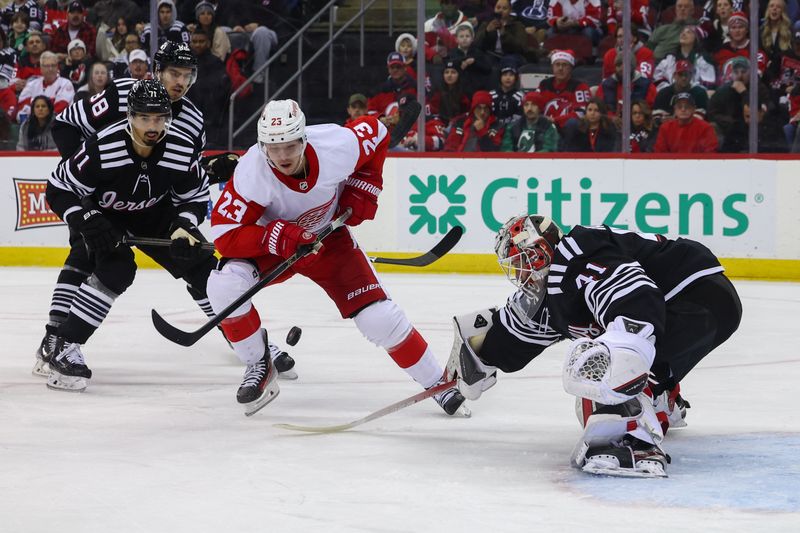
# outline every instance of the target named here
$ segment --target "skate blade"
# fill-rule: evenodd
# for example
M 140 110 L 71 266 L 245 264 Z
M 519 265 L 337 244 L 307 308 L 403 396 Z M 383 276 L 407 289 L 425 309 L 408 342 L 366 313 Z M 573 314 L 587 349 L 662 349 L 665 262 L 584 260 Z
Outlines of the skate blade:
M 279 372 L 278 374 L 278 378 L 284 380 L 291 380 L 289 381 L 297 380 L 299 376 L 298 375 L 295 371 L 290 369 L 290 370 L 283 372 Z
M 471 418 L 472 414 L 471 410 L 467 407 L 464 402 L 451 416 L 456 417 L 467 418 Z
M 48 378 L 51 373 L 48 363 L 40 359 L 37 359 L 31 373 L 35 376 L 40 377 Z
M 84 392 L 88 385 L 88 379 L 83 377 L 75 376 L 66 376 L 56 372 L 51 372 L 46 383 L 48 389 L 59 391 L 80 393 Z
M 605 462 L 596 462 L 588 461 L 583 467 L 581 471 L 594 475 L 613 477 L 638 478 L 667 478 L 668 476 L 661 465 L 652 465 L 646 468 L 638 467 L 634 469 L 616 467 Z
M 278 390 L 272 391 L 268 390 L 262 397 L 255 401 L 249 404 L 245 404 L 245 416 L 249 417 L 253 415 L 277 398 L 280 393 L 280 389 L 276 389 Z

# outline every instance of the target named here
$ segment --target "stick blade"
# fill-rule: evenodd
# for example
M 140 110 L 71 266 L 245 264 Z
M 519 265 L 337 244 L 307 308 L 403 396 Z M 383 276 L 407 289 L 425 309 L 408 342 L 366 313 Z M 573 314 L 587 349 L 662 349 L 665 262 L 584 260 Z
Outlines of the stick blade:
M 371 257 L 370 260 L 375 263 L 405 266 L 420 267 L 427 266 L 442 258 L 446 254 L 459 242 L 463 233 L 463 227 L 459 226 L 454 226 L 448 232 L 431 250 L 419 256 L 408 258 L 397 258 Z
M 151 316 L 155 329 L 163 336 L 169 340 L 177 344 L 188 347 L 196 343 L 199 337 L 190 332 L 186 332 L 174 327 L 160 316 L 155 309 L 151 309 Z

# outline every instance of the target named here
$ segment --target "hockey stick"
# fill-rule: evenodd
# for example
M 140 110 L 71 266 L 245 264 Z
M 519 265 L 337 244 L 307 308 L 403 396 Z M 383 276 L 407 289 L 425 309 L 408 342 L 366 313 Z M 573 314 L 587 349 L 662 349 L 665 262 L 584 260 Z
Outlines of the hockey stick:
M 257 293 L 282 274 L 297 261 L 313 251 L 314 247 L 335 230 L 342 226 L 352 212 L 349 208 L 317 234 L 317 238 L 314 243 L 299 246 L 296 253 L 281 263 L 272 270 L 264 275 L 257 283 L 200 328 L 192 332 L 183 331 L 171 325 L 160 316 L 154 308 L 151 312 L 152 318 L 155 327 L 158 332 L 171 341 L 182 346 L 191 346 L 206 334 L 218 325 L 234 311 Z
M 128 236 L 123 236 L 122 243 L 124 244 L 138 246 L 146 246 L 169 247 L 173 241 L 169 239 L 142 237 Z M 200 247 L 204 250 L 214 251 L 215 249 L 214 244 L 210 242 L 200 242 Z
M 452 249 L 459 241 L 464 232 L 462 226 L 455 226 L 429 251 L 419 256 L 408 258 L 390 258 L 370 256 L 369 260 L 374 263 L 388 264 L 405 266 L 418 267 L 426 266 L 438 260 Z M 172 240 L 168 239 L 141 237 L 124 236 L 122 242 L 125 244 L 139 246 L 162 246 L 167 247 L 171 245 Z M 200 246 L 205 250 L 214 250 L 214 243 L 204 242 Z
M 399 258 L 399 259 L 379 257 L 369 257 L 369 260 L 374 263 L 418 267 L 424 267 L 438 260 L 451 250 L 459 241 L 464 232 L 462 226 L 454 226 L 431 250 L 419 256 L 408 258 Z
M 456 381 L 455 380 L 440 384 L 383 408 L 368 415 L 348 423 L 338 425 L 326 426 L 306 426 L 290 424 L 273 424 L 273 426 L 278 428 L 302 432 L 313 433 L 332 433 L 345 431 L 390 414 L 410 406 L 435 395 L 456 385 Z

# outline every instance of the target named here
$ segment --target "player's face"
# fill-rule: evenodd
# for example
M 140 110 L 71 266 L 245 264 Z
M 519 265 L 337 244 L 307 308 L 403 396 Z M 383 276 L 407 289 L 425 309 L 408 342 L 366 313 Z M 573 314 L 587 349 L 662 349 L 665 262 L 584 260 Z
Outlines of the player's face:
M 194 73 L 192 69 L 185 67 L 168 66 L 160 73 L 160 80 L 167 90 L 171 99 L 175 101 L 183 97 L 190 87 L 194 76 Z
M 265 153 L 279 171 L 285 174 L 290 175 L 297 172 L 302 161 L 303 151 L 303 142 L 299 139 L 282 143 L 265 144 Z
M 130 122 L 133 134 L 140 143 L 149 146 L 154 146 L 158 143 L 166 129 L 167 125 L 170 120 L 170 114 L 140 113 L 132 115 Z
M 557 61 L 552 64 L 553 72 L 556 81 L 562 82 L 568 80 L 571 74 L 572 66 L 569 62 L 565 61 Z

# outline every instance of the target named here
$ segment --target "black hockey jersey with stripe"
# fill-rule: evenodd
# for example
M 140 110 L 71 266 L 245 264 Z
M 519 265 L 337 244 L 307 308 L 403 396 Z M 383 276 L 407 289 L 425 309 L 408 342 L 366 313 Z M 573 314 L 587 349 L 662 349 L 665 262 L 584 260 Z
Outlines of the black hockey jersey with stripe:
M 498 313 L 499 322 L 513 336 L 529 344 L 534 356 L 547 346 L 565 338 L 596 337 L 604 332 L 607 325 L 620 315 L 653 324 L 657 342 L 665 329 L 665 304 L 697 279 L 724 271 L 718 260 L 710 250 L 698 242 L 681 238 L 672 241 L 661 235 L 639 233 L 602 226 L 577 226 L 558 243 L 546 283 L 547 292 L 540 305 L 533 305 L 521 290 L 516 292 Z
M 112 81 L 105 90 L 89 98 L 73 104 L 57 115 L 53 130 L 54 139 L 63 158 L 69 157 L 79 148 L 81 140 L 87 139 L 93 134 L 109 125 L 127 117 L 127 95 L 136 80 L 132 78 L 121 78 Z M 198 156 L 205 147 L 206 139 L 203 123 L 203 113 L 190 101 L 184 97 L 172 103 L 172 128 L 179 130 L 192 139 Z
M 63 219 L 84 207 L 86 200 L 116 220 L 124 220 L 130 217 L 146 218 L 150 210 L 172 205 L 178 213 L 190 213 L 198 224 L 205 218 L 209 200 L 208 181 L 198 162 L 193 140 L 179 130 L 171 128 L 165 138 L 155 146 L 149 158 L 142 158 L 134 151 L 131 138 L 126 129 L 128 121 L 122 120 L 102 130 L 88 139 L 72 157 L 60 162 L 48 181 L 47 200 L 53 210 Z

